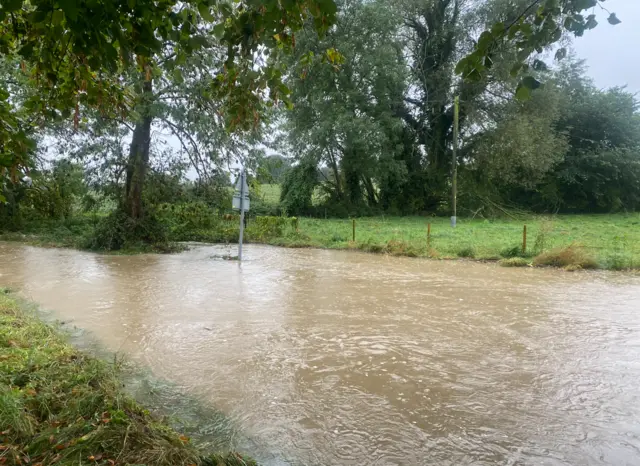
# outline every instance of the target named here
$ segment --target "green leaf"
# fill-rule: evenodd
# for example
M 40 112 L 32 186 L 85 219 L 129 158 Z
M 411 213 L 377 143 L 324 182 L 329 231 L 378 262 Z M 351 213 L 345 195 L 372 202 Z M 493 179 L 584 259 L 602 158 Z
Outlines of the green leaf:
M 549 69 L 545 62 L 541 60 L 537 59 L 535 59 L 533 63 L 533 69 L 539 71 L 548 71 Z
M 201 4 L 198 4 L 198 10 L 200 14 L 204 20 L 210 22 L 214 22 L 215 20 L 214 16 L 213 16 L 209 7 L 209 6 L 203 3 L 199 3 Z
M 621 20 L 618 19 L 615 13 L 611 13 L 607 19 L 608 22 L 612 25 L 616 25 L 621 23 Z
M 466 57 L 459 60 L 455 68 L 454 72 L 459 75 L 464 73 L 468 65 L 468 60 Z
M 516 77 L 522 68 L 523 67 L 523 63 L 517 63 L 512 67 L 510 71 L 510 75 L 513 77 Z
M 18 52 L 19 55 L 25 58 L 30 58 L 33 52 L 34 48 L 34 43 L 30 41 L 30 42 L 26 43 L 23 47 L 22 46 Z
M 556 51 L 555 58 L 555 59 L 559 61 L 565 58 L 567 54 L 567 52 L 566 48 L 562 47 Z
M 516 99 L 522 101 L 527 100 L 529 99 L 531 94 L 531 90 L 525 86 L 521 85 L 520 84 L 517 88 L 516 93 Z
M 189 46 L 196 50 L 203 47 L 207 45 L 207 41 L 205 37 L 201 36 L 193 36 L 189 38 L 188 42 Z
M 76 0 L 57 0 L 60 6 L 64 12 L 67 17 L 73 21 L 77 20 L 78 12 L 78 6 Z
M 174 80 L 178 83 L 183 83 L 184 81 L 184 79 L 181 71 L 179 68 L 175 68 L 173 71 L 173 76 Z
M 213 27 L 213 33 L 215 37 L 219 40 L 221 40 L 224 36 L 226 27 L 224 22 L 218 24 Z
M 7 12 L 11 12 L 19 10 L 22 6 L 23 2 L 23 0 L 3 0 L 2 4 L 1 9 Z
M 586 28 L 588 29 L 592 29 L 596 27 L 598 23 L 596 19 L 595 20 L 595 15 L 592 14 L 587 17 L 587 21 L 585 25 Z
M 477 48 L 480 50 L 486 50 L 490 47 L 493 42 L 494 38 L 491 32 L 487 31 L 484 31 L 480 36 L 477 43 Z
M 491 34 L 492 32 L 493 36 L 498 37 L 505 33 L 506 29 L 505 24 L 501 22 L 498 22 L 493 25 L 491 29 Z
M 52 20 L 51 20 L 53 25 L 60 25 L 62 21 L 64 18 L 64 14 L 62 10 L 55 10 L 52 15 Z
M 525 76 L 521 82 L 521 84 L 529 89 L 534 90 L 540 88 L 543 84 L 532 76 Z

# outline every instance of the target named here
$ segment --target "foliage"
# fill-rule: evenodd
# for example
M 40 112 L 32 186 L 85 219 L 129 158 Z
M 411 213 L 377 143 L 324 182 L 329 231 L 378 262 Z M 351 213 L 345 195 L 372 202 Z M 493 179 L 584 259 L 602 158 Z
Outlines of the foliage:
M 183 65 L 203 49 L 208 60 L 204 71 L 200 66 L 200 86 L 193 86 L 205 103 L 215 102 L 206 113 L 199 108 L 199 115 L 217 115 L 227 128 L 249 129 L 255 125 L 263 111 L 266 95 L 272 101 L 287 100 L 288 90 L 281 82 L 282 68 L 277 58 L 282 52 L 291 50 L 295 44 L 295 33 L 305 24 L 311 23 L 321 32 L 332 24 L 336 5 L 330 0 L 296 0 L 289 2 L 245 2 L 237 7 L 224 2 L 159 0 L 118 1 L 84 0 L 56 2 L 49 0 L 11 0 L 0 4 L 0 59 L 19 66 L 29 84 L 19 87 L 35 89 L 22 105 L 13 88 L 5 87 L 0 95 L 0 177 L 5 178 L 8 171 L 15 182 L 17 173 L 29 169 L 34 142 L 29 130 L 36 119 L 48 125 L 52 120 L 73 118 L 74 129 L 79 127 L 82 110 L 97 110 L 101 117 L 113 121 L 135 117 L 140 123 L 132 139 L 125 208 L 129 208 L 132 218 L 142 216 L 140 193 L 148 151 L 154 85 L 165 72 L 176 82 L 184 81 Z M 332 51 L 327 58 L 335 61 L 336 53 Z M 196 114 L 182 110 L 182 117 Z M 262 60 L 254 60 L 258 53 Z
M 185 465 L 196 464 L 224 464 L 235 465 L 256 464 L 249 458 L 243 458 L 236 453 L 209 456 L 202 453 L 184 436 L 179 434 L 151 415 L 122 392 L 116 368 L 79 352 L 67 343 L 62 335 L 22 309 L 11 295 L 0 292 L 0 346 L 2 353 L 0 364 L 0 437 L 0 463 L 13 464 L 75 464 L 79 461 L 105 465 L 118 461 L 124 464 Z
M 86 246 L 89 249 L 109 251 L 116 251 L 129 248 L 138 249 L 141 243 L 160 251 L 167 251 L 171 250 L 168 240 L 167 228 L 153 212 L 141 219 L 133 219 L 119 208 L 100 221 Z
M 542 253 L 534 258 L 533 264 L 537 266 L 567 267 L 585 269 L 591 269 L 598 268 L 598 264 L 593 257 L 592 257 L 580 247 L 575 245 L 571 245 L 563 249 L 558 249 Z
M 251 241 L 263 242 L 271 238 L 284 236 L 283 235 L 285 231 L 288 227 L 294 227 L 297 218 L 290 219 L 285 217 L 269 216 L 258 216 L 253 219 L 247 229 L 247 238 Z
M 458 62 L 455 71 L 470 80 L 480 81 L 493 67 L 497 48 L 506 42 L 514 45 L 516 53 L 511 71 L 512 76 L 547 67 L 540 59 L 535 59 L 531 64 L 527 61 L 532 54 L 539 53 L 560 41 L 565 35 L 581 36 L 588 30 L 595 28 L 598 23 L 593 10 L 597 5 L 607 12 L 602 6 L 603 0 L 554 0 L 550 1 L 536 0 L 515 1 L 515 10 L 507 21 L 500 21 L 495 23 L 481 34 L 472 52 Z M 531 91 L 540 88 L 541 84 L 532 74 L 523 77 L 515 94 L 522 99 L 528 98 Z M 555 59 L 562 60 L 567 54 L 566 47 L 560 47 L 555 52 Z M 608 21 L 612 26 L 621 23 L 615 13 L 609 13 Z M 589 9 L 591 14 L 585 15 Z
M 531 265 L 529 261 L 527 259 L 520 257 L 510 257 L 512 258 L 503 259 L 499 261 L 499 265 L 505 267 L 526 267 Z
M 256 171 L 258 182 L 262 184 L 280 184 L 284 179 L 284 175 L 291 166 L 291 161 L 288 159 L 280 155 L 270 155 L 260 160 Z
M 23 227 L 25 221 L 33 218 L 56 219 L 69 218 L 72 214 L 73 205 L 87 192 L 83 177 L 83 171 L 81 167 L 65 159 L 55 160 L 50 169 L 32 172 L 32 178 L 26 178 L 16 183 L 6 183 L 5 188 L 6 203 L 0 205 L 0 229 L 17 229 Z
M 292 214 L 299 215 L 309 211 L 312 206 L 312 198 L 315 188 L 318 183 L 317 178 L 317 171 L 314 163 L 308 159 L 304 159 L 297 165 L 293 167 L 285 174 L 285 178 L 281 190 L 281 205 L 285 212 Z

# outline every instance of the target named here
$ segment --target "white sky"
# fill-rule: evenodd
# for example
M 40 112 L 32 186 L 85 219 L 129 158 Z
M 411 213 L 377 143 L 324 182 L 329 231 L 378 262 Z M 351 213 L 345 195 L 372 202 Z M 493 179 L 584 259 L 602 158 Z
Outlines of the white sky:
M 589 67 L 588 73 L 594 80 L 598 87 L 604 88 L 627 84 L 629 91 L 640 93 L 640 0 L 606 0 L 601 4 L 608 10 L 615 13 L 622 23 L 615 26 L 610 25 L 607 21 L 608 13 L 595 6 L 594 12 L 599 23 L 595 29 L 585 32 L 583 37 L 574 39 L 574 48 L 578 57 L 586 60 Z

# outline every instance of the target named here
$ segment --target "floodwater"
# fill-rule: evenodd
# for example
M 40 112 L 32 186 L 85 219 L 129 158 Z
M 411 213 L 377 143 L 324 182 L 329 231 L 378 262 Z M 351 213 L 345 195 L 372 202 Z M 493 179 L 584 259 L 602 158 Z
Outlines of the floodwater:
M 640 277 L 613 273 L 568 273 L 554 270 L 508 269 L 489 264 L 431 261 L 324 250 L 294 250 L 248 245 L 243 265 L 211 257 L 230 252 L 226 247 L 198 247 L 177 255 L 105 256 L 69 250 L 42 249 L 0 242 L 0 285 L 14 287 L 61 318 L 93 333 L 110 351 L 119 351 L 150 368 L 154 375 L 166 379 L 226 414 L 259 447 L 255 454 L 268 464 L 351 465 L 531 465 L 640 465 Z

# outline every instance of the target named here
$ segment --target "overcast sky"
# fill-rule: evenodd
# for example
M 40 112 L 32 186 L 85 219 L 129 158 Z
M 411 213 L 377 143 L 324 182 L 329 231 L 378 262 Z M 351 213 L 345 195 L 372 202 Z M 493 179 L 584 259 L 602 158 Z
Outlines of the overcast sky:
M 574 48 L 578 57 L 586 59 L 589 67 L 589 75 L 594 79 L 597 86 L 603 88 L 621 85 L 627 85 L 629 90 L 640 93 L 640 0 L 606 0 L 602 4 L 608 10 L 615 13 L 622 23 L 612 27 L 607 21 L 608 13 L 596 7 L 595 12 L 599 23 L 597 27 L 590 31 L 586 31 L 583 37 L 575 39 Z

